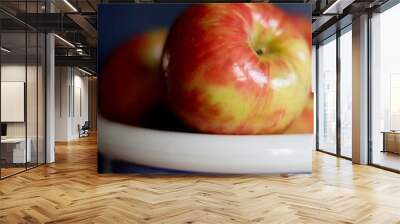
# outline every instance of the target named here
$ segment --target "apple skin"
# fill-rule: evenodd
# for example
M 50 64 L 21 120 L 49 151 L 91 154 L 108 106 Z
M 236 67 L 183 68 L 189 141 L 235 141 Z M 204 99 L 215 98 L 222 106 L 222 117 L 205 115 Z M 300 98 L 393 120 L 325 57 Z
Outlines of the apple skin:
M 309 134 L 314 132 L 314 97 L 312 92 L 310 92 L 309 98 L 305 108 L 304 108 L 302 113 L 296 118 L 295 118 L 289 126 L 284 132 L 284 133 L 289 134 L 305 134 L 309 133 Z
M 290 134 L 299 134 L 314 133 L 314 96 L 312 92 L 309 92 L 309 96 L 308 101 L 303 111 L 299 116 L 295 118 L 289 126 L 283 133 Z M 312 40 L 311 23 L 308 19 L 303 16 L 299 15 L 294 15 L 291 19 L 294 25 L 294 26 L 298 27 L 300 31 L 302 31 L 304 39 L 309 42 L 309 48 L 311 53 L 312 49 Z
M 294 26 L 301 32 L 304 39 L 309 43 L 309 48 L 311 52 L 312 50 L 312 33 L 311 29 L 312 25 L 311 20 L 301 15 L 293 15 L 292 17 L 291 15 L 291 20 Z
M 170 107 L 186 125 L 200 132 L 219 134 L 261 134 L 282 133 L 303 110 L 307 102 L 311 84 L 311 53 L 308 47 L 311 43 L 303 38 L 303 34 L 294 24 L 286 13 L 272 4 L 260 3 L 224 3 L 219 4 L 197 4 L 190 7 L 176 20 L 169 33 L 163 53 L 163 70 L 167 80 L 168 102 Z
M 137 35 L 122 44 L 115 50 L 111 54 L 108 58 L 103 70 L 100 75 L 99 80 L 99 106 L 101 114 L 106 118 L 115 121 L 127 124 L 140 124 L 145 114 L 162 104 L 165 91 L 165 80 L 162 74 L 160 66 L 161 58 L 164 45 L 167 35 L 167 31 L 162 29 L 158 29 Z

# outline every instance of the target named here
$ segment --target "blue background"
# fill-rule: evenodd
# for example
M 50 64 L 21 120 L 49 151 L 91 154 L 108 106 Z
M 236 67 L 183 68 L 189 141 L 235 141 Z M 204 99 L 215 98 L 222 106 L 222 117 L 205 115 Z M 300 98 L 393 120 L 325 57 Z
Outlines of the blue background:
M 110 52 L 120 44 L 138 33 L 144 32 L 150 29 L 158 27 L 170 27 L 177 16 L 187 7 L 192 4 L 185 4 L 147 3 L 142 3 L 140 4 L 100 4 L 98 7 L 98 20 L 97 24 L 98 32 L 98 52 L 97 69 L 98 73 L 101 73 L 102 66 Z M 311 23 L 311 5 L 299 3 L 282 3 L 278 4 L 274 4 L 286 11 L 304 16 L 309 18 Z
M 113 49 L 136 34 L 159 27 L 170 27 L 178 15 L 187 7 L 192 4 L 182 4 L 148 3 L 134 4 L 100 4 L 98 7 L 98 17 L 97 26 L 98 30 L 97 69 L 99 75 L 101 76 L 101 70 L 103 64 L 107 58 L 107 55 L 111 53 Z M 110 159 L 100 153 L 98 154 L 98 173 L 130 173 L 153 174 L 185 174 L 191 172 L 186 172 L 148 167 Z M 311 5 L 299 3 L 286 3 L 284 4 L 275 4 L 284 10 L 295 14 L 302 15 L 309 18 L 311 27 Z

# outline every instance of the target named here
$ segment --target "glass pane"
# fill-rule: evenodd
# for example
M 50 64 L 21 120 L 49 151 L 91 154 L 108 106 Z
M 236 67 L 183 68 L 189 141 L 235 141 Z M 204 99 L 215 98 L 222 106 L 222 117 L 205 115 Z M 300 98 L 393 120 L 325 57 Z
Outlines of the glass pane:
M 318 87 L 319 91 L 318 96 L 318 134 L 319 138 L 318 141 L 318 145 L 319 149 L 332 153 L 336 153 L 336 40 L 334 36 L 332 40 L 319 46 L 318 51 Z
M 27 93 L 26 94 L 26 114 L 27 122 L 26 120 L 27 130 L 27 138 L 28 150 L 30 147 L 30 161 L 28 161 L 27 166 L 29 168 L 37 166 L 37 105 L 37 80 L 38 66 L 37 68 L 38 60 L 38 38 L 37 33 L 33 30 L 27 29 L 27 66 L 26 89 Z M 37 1 L 27 1 L 26 12 L 32 14 L 38 12 L 38 6 Z M 33 23 L 37 22 L 37 17 L 27 17 Z
M 400 20 L 400 5 L 397 5 L 392 8 L 380 14 L 375 15 L 372 19 L 372 78 L 371 83 L 372 93 L 371 106 L 372 110 L 371 114 L 372 126 L 372 163 L 393 169 L 400 170 L 400 107 L 399 103 L 400 87 L 400 66 L 398 54 L 400 50 L 400 45 L 397 43 L 400 38 L 400 33 L 393 27 L 397 27 Z
M 25 99 L 27 66 L 26 65 L 26 33 L 1 33 L 1 42 L 2 48 L 8 50 L 1 50 L 1 118 L 2 128 L 1 151 L 1 172 L 3 177 L 25 170 L 26 162 L 31 162 L 31 155 L 30 144 L 26 144 Z
M 341 35 L 340 40 L 340 66 L 341 70 L 340 85 L 340 109 L 341 131 L 341 155 L 351 158 L 352 156 L 352 34 L 351 30 Z
M 37 122 L 37 112 L 38 108 L 37 106 L 38 90 L 37 86 L 38 72 L 38 48 L 37 50 L 38 42 L 38 36 L 36 32 L 28 32 L 27 35 L 27 70 L 27 76 L 26 85 L 27 91 L 26 100 L 27 108 L 26 106 L 27 114 L 27 142 L 29 145 L 31 153 L 30 154 L 30 161 L 27 163 L 28 169 L 37 165 L 38 156 L 37 149 L 38 151 L 37 136 L 38 129 Z
M 38 136 L 37 144 L 38 148 L 38 164 L 42 164 L 45 163 L 45 56 L 46 58 L 45 49 L 45 35 L 39 32 L 38 39 L 38 75 L 37 79 L 38 85 Z

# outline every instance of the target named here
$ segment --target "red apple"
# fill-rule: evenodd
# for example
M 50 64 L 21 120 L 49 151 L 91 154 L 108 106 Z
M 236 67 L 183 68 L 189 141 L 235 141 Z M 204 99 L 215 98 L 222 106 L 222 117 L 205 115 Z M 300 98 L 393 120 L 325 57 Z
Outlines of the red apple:
M 303 111 L 298 117 L 294 119 L 287 129 L 283 132 L 285 133 L 290 134 L 298 134 L 313 133 L 314 127 L 314 97 L 312 92 L 310 92 L 309 99 L 307 104 Z
M 309 92 L 309 97 L 308 102 L 300 115 L 294 119 L 287 129 L 283 132 L 285 133 L 292 134 L 313 133 L 314 125 L 314 97 L 312 92 Z M 303 34 L 304 39 L 309 42 L 309 50 L 312 51 L 312 39 L 311 24 L 310 20 L 300 15 L 293 15 L 291 19 L 293 23 Z
M 309 44 L 310 52 L 312 49 L 312 31 L 311 26 L 312 28 L 311 20 L 301 15 L 294 15 L 291 17 L 291 21 L 292 21 L 294 26 L 296 26 L 298 30 L 299 30 L 303 33 L 303 37 Z
M 133 38 L 119 46 L 108 58 L 104 68 L 100 75 L 99 86 L 99 105 L 101 114 L 105 117 L 112 120 L 130 124 L 137 124 L 143 117 L 148 112 L 162 103 L 165 87 L 165 81 L 160 68 L 161 57 L 163 48 L 167 34 L 165 30 L 161 29 L 133 36 Z
M 309 49 L 310 42 L 303 37 L 303 31 L 296 27 L 288 15 L 280 9 L 271 4 L 261 3 L 239 4 L 228 3 L 224 4 L 204 4 L 190 6 L 176 21 L 169 33 L 163 55 L 163 70 L 167 80 L 169 105 L 185 124 L 201 132 L 223 134 L 257 134 L 282 133 L 303 110 L 307 103 L 311 84 L 311 53 Z

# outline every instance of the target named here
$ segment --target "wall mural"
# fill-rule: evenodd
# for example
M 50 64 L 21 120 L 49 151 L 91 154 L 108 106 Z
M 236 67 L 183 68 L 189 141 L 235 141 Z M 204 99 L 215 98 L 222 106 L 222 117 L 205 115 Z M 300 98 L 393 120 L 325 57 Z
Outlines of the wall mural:
M 100 4 L 98 14 L 99 119 L 98 124 L 99 158 L 98 169 L 99 173 L 231 173 L 298 173 L 311 172 L 311 152 L 313 148 L 314 106 L 311 69 L 311 7 L 306 4 L 233 3 L 212 3 L 208 4 Z

